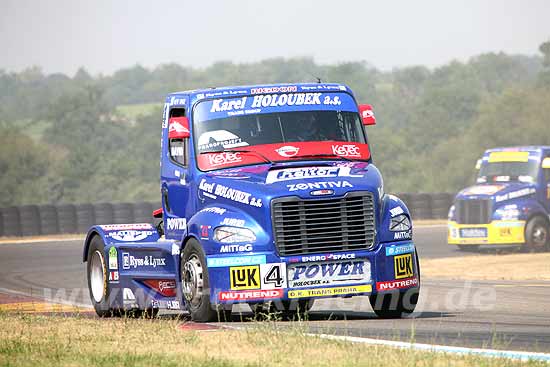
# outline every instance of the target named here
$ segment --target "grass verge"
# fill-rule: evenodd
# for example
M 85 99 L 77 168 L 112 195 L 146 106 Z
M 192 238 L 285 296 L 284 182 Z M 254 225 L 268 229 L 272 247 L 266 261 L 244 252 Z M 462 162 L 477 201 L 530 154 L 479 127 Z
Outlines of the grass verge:
M 433 259 L 421 259 L 421 266 L 422 276 L 427 278 L 450 279 L 473 280 L 513 280 L 511 281 L 535 280 L 546 281 L 550 280 L 550 253 L 535 253 L 531 254 L 496 254 L 492 256 L 489 255 L 467 256 Z
M 180 321 L 170 320 L 97 319 L 93 318 L 31 315 L 0 313 L 0 322 L 4 327 L 0 328 L 0 365 L 19 366 L 150 366 L 282 366 L 400 366 L 547 366 L 547 364 L 534 362 L 522 363 L 510 360 L 430 353 L 322 339 L 305 335 L 303 325 L 299 323 L 289 330 L 282 331 L 276 323 L 267 322 L 259 323 L 250 329 L 239 331 L 235 330 L 197 331 L 179 329 Z

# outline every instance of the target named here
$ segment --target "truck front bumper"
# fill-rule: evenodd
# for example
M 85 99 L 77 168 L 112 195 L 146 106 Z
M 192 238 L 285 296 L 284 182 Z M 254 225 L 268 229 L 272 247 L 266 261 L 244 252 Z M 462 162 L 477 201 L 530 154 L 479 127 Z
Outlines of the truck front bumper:
M 312 299 L 336 297 L 347 297 L 374 294 L 380 292 L 399 291 L 404 292 L 410 288 L 416 288 L 420 286 L 419 271 L 414 243 L 410 240 L 379 244 L 371 251 L 352 251 L 280 257 L 275 253 L 256 253 L 228 255 L 212 255 L 207 257 L 210 285 L 210 298 L 212 303 L 258 303 L 279 300 L 290 301 L 300 299 Z M 278 277 L 283 279 L 281 283 L 274 284 Z M 274 271 L 274 267 L 279 269 Z
M 525 243 L 524 231 L 525 227 L 525 221 L 521 220 L 495 220 L 488 224 L 459 224 L 454 221 L 448 221 L 448 244 L 453 245 L 515 245 Z

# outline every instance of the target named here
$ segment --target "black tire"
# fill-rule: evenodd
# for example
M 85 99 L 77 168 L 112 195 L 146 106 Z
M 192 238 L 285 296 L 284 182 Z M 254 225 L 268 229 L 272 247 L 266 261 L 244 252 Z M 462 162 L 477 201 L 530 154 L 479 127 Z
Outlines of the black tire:
M 418 286 L 413 288 L 408 289 L 402 293 L 398 291 L 371 295 L 369 296 L 369 300 L 375 314 L 380 318 L 387 319 L 401 318 L 404 313 L 408 314 L 413 313 L 418 302 L 420 292 L 421 280 L 421 275 L 420 264 L 418 259 L 418 255 L 415 251 L 415 256 L 417 267 L 417 272 Z
M 466 252 L 473 252 L 478 250 L 480 246 L 478 245 L 458 245 L 459 250 Z
M 304 300 L 294 300 L 290 301 L 286 300 L 278 300 L 270 302 L 253 304 L 250 306 L 255 316 L 255 320 L 271 320 L 280 318 L 284 320 L 302 320 L 306 318 L 310 310 L 314 304 L 315 299 L 308 299 Z
M 181 256 L 180 277 L 182 284 L 183 295 L 187 304 L 192 320 L 198 322 L 208 322 L 222 319 L 221 315 L 225 312 L 218 312 L 213 307 L 210 301 L 210 291 L 208 271 L 204 252 L 199 242 L 194 239 L 190 239 L 185 246 Z
M 87 258 L 87 273 L 88 287 L 91 300 L 97 315 L 100 317 L 110 317 L 119 315 L 119 311 L 110 308 L 109 302 L 110 292 L 107 273 L 107 267 L 104 254 L 104 244 L 102 240 L 99 236 L 94 236 L 91 241 L 88 251 Z M 100 261 L 103 280 L 103 288 L 102 293 L 98 292 L 98 289 L 92 289 L 92 277 L 99 276 L 101 275 L 96 274 L 96 269 L 91 269 L 97 265 L 96 261 Z M 95 274 L 91 274 L 93 270 Z
M 550 230 L 549 225 L 547 220 L 539 216 L 537 216 L 530 219 L 527 224 L 525 228 L 525 238 L 524 251 L 529 252 L 534 252 L 548 250 L 550 241 Z

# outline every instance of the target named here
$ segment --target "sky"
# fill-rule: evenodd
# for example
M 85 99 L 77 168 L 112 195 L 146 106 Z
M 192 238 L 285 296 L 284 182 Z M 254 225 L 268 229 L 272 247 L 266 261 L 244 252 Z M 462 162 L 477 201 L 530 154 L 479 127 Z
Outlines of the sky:
M 541 43 L 550 39 L 550 0 L 376 0 L 329 0 L 229 0 L 191 1 L 183 0 L 0 0 L 0 70 L 19 71 L 32 66 L 40 66 L 45 73 L 61 72 L 72 76 L 81 66 L 93 74 L 111 74 L 117 70 L 138 64 L 150 68 L 166 63 L 203 68 L 217 61 L 252 62 L 275 57 L 312 57 L 317 63 L 332 64 L 353 61 L 363 61 L 382 70 L 414 65 L 436 67 L 455 59 L 462 61 L 479 54 L 489 52 L 535 55 Z

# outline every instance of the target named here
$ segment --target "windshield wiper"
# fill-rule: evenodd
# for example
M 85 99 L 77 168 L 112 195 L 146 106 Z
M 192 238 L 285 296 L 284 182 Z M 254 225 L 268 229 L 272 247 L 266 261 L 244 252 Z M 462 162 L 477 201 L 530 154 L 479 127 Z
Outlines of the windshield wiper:
M 354 160 L 347 157 L 342 156 L 334 154 L 325 153 L 321 153 L 319 154 L 310 154 L 295 156 L 289 157 L 287 157 L 291 159 L 308 158 L 339 158 L 346 161 L 353 162 Z
M 243 149 L 227 149 L 223 148 L 223 149 L 205 151 L 203 152 L 198 153 L 200 154 L 204 154 L 225 153 L 251 153 L 256 155 L 262 158 L 265 162 L 270 164 L 271 166 L 275 163 L 272 161 L 264 155 L 256 151 Z

